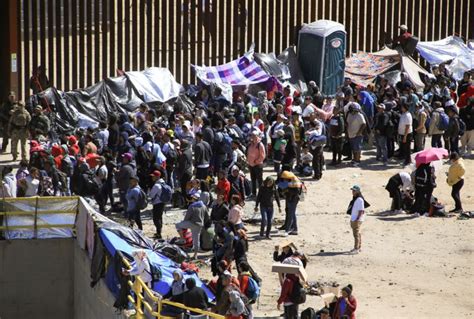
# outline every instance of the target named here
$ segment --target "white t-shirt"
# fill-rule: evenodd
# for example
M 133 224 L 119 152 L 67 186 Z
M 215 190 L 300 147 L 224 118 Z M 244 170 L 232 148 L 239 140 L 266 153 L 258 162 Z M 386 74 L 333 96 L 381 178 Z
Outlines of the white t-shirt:
M 412 189 L 412 183 L 410 174 L 406 172 L 400 172 L 399 175 L 401 179 L 402 183 L 402 191 L 407 191 Z
M 29 176 L 25 178 L 27 187 L 25 193 L 25 197 L 28 197 L 37 196 L 38 192 L 39 185 L 40 183 L 39 179 L 33 179 L 33 177 L 31 176 Z
M 412 122 L 413 124 L 412 116 L 410 112 L 404 112 L 400 117 L 398 128 L 398 134 L 400 135 L 404 135 L 405 133 L 405 128 L 408 124 L 409 126 L 408 134 L 413 132 Z
M 351 214 L 351 221 L 355 221 L 359 215 L 359 213 L 362 209 L 363 212 L 365 209 L 364 205 L 364 201 L 362 197 L 358 197 L 355 201 L 352 207 Z M 358 221 L 359 221 L 363 222 L 365 219 L 365 211 L 360 217 Z
M 309 104 L 303 109 L 302 116 L 304 118 L 311 116 L 309 115 L 315 112 L 315 107 L 312 103 L 310 104 Z

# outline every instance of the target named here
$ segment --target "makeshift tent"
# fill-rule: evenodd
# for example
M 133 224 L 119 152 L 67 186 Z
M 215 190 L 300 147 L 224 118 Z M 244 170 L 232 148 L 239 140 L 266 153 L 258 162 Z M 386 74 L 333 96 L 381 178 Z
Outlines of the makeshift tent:
M 390 70 L 397 69 L 406 73 L 408 77 L 418 90 L 422 90 L 424 85 L 418 73 L 427 74 L 429 73 L 420 66 L 410 57 L 400 55 L 398 51 L 387 48 L 380 51 L 371 53 L 363 52 L 359 52 L 346 59 L 346 63 L 345 76 L 351 78 L 354 83 L 365 86 L 374 81 L 376 77 L 381 75 Z
M 176 82 L 170 71 L 164 68 L 157 68 L 153 67 L 142 71 L 125 72 L 123 76 L 107 78 L 87 88 L 64 92 L 51 88 L 31 97 L 30 102 L 31 108 L 38 104 L 50 107 L 55 115 L 52 119 L 53 127 L 59 132 L 70 132 L 77 127 L 95 127 L 99 121 L 107 120 L 109 115 L 135 111 L 141 103 L 147 103 L 153 107 L 160 105 L 166 102 L 186 111 L 192 110 L 193 106 L 187 97 L 180 95 L 181 85 Z
M 254 59 L 253 45 L 250 50 L 241 57 L 228 63 L 217 66 L 200 66 L 192 65 L 195 71 L 197 76 L 204 84 L 209 85 L 212 83 L 221 84 L 225 84 L 233 86 L 248 85 L 261 83 L 265 82 L 271 78 L 270 75 L 265 72 Z
M 264 54 L 266 53 L 255 53 L 255 60 L 262 68 L 265 71 L 272 76 L 276 78 L 282 83 L 287 82 L 296 89 L 301 92 L 303 92 L 307 90 L 306 84 L 304 80 L 304 77 L 299 65 L 296 54 L 293 47 L 289 47 L 282 52 L 277 58 L 274 53 Z
M 474 48 L 471 46 L 464 43 L 462 39 L 454 36 L 451 36 L 438 41 L 429 41 L 419 42 L 416 48 L 422 57 L 432 65 L 438 65 L 445 62 L 452 61 L 446 68 L 454 75 L 452 76 L 457 80 L 461 80 L 463 76 L 464 72 L 474 69 Z
M 298 48 L 298 60 L 302 69 L 306 81 L 314 80 L 320 88 L 322 92 L 329 95 L 336 93 L 337 89 L 343 82 L 345 63 L 345 56 L 346 34 L 343 24 L 328 20 L 320 20 L 309 24 L 304 24 L 299 33 Z
M 170 291 L 173 280 L 173 272 L 178 269 L 180 265 L 154 250 L 152 241 L 138 232 L 115 222 L 110 221 L 98 224 L 99 229 L 98 233 L 101 241 L 109 255 L 113 257 L 120 251 L 124 256 L 131 257 L 134 250 L 143 249 L 146 253 L 150 263 L 160 269 L 162 276 L 160 280 L 154 283 L 152 289 L 162 295 L 166 295 Z M 116 270 L 113 263 L 109 263 L 108 267 L 105 274 L 107 285 L 112 292 L 117 296 L 119 289 L 117 283 L 120 281 L 116 277 Z M 195 272 L 188 273 L 184 272 L 183 275 L 184 279 L 190 278 L 194 278 L 197 286 L 204 289 L 210 301 L 214 300 L 215 296 L 199 278 Z

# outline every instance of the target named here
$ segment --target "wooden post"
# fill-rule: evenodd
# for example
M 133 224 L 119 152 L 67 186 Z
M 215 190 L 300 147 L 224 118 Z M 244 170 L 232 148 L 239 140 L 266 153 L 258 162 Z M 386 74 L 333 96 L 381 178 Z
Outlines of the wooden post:
M 10 63 L 9 67 L 10 71 L 10 91 L 14 91 L 18 97 L 19 86 L 19 82 L 18 71 L 19 67 L 18 62 L 18 56 L 19 52 L 18 47 L 18 23 L 20 23 L 20 19 L 18 17 L 18 1 L 14 0 L 9 0 L 9 49 Z

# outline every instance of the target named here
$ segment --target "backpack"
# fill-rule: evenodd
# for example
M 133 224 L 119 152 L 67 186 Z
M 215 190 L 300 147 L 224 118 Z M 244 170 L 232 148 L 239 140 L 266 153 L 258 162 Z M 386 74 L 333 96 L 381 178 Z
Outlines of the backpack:
M 459 136 L 463 136 L 466 130 L 466 125 L 464 121 L 460 118 L 458 118 L 459 132 Z
M 165 154 L 166 158 L 167 165 L 172 165 L 176 163 L 178 158 L 178 154 L 176 150 L 176 149 L 170 147 L 167 153 Z
M 60 171 L 66 174 L 67 177 L 71 177 L 73 175 L 74 169 L 72 161 L 69 155 L 65 155 L 61 161 L 60 167 Z
M 18 111 L 14 113 L 12 121 L 13 124 L 18 127 L 26 127 L 26 126 L 28 123 L 28 115 L 29 115 L 26 110 L 22 111 Z
M 260 287 L 256 280 L 252 277 L 249 274 L 248 279 L 248 286 L 246 292 L 245 290 L 245 294 L 251 301 L 255 301 L 259 298 L 260 292 Z
M 221 146 L 222 147 L 225 154 L 233 153 L 232 152 L 232 141 L 233 141 L 232 137 L 228 133 L 224 131 L 222 134 L 223 138 Z
M 444 112 L 438 112 L 439 114 L 439 119 L 437 125 L 438 130 L 445 131 L 448 129 L 449 125 L 449 119 L 448 115 Z
M 59 182 L 59 188 L 62 193 L 66 193 L 68 191 L 69 187 L 68 182 L 67 184 L 67 179 L 68 177 L 65 172 L 58 170 L 57 171 Z
M 99 191 L 99 185 L 95 179 L 95 175 L 91 172 L 87 172 L 82 174 L 84 184 L 82 188 L 81 194 L 77 194 L 79 195 L 84 196 L 89 196 L 96 195 Z
M 309 307 L 302 311 L 301 314 L 300 318 L 303 319 L 311 319 L 316 318 L 316 313 L 314 309 L 315 308 Z
M 162 276 L 161 268 L 158 266 L 157 266 L 149 261 L 148 260 L 150 267 L 150 272 L 146 271 L 151 275 L 152 279 L 152 284 L 161 280 Z
M 137 203 L 137 208 L 141 210 L 145 209 L 148 205 L 148 199 L 146 193 L 142 190 L 144 189 L 139 188 L 140 194 L 139 192 L 139 197 Z
M 290 298 L 291 302 L 298 305 L 306 302 L 306 291 L 298 279 L 294 284 Z
M 160 202 L 164 203 L 168 203 L 171 202 L 173 191 L 172 189 L 168 184 L 164 183 L 160 183 L 161 187 Z

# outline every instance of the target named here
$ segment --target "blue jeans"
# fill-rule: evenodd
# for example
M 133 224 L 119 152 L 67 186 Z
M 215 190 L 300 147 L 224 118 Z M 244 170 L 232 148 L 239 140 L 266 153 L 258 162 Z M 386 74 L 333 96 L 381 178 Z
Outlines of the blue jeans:
M 375 136 L 376 140 L 376 150 L 377 148 L 376 156 L 377 158 L 382 160 L 384 162 L 388 161 L 387 160 L 387 151 L 388 153 L 387 144 L 387 138 L 386 136 L 378 135 L 378 134 Z
M 294 231 L 297 232 L 298 230 L 297 223 L 296 210 L 299 199 L 294 199 L 292 200 L 287 200 L 286 202 L 286 206 L 288 210 L 288 220 L 286 226 L 286 233 Z
M 265 234 L 268 238 L 269 235 L 271 230 L 273 217 L 274 212 L 273 207 L 260 207 L 261 217 L 262 217 L 261 221 L 260 236 L 264 235 L 265 228 L 266 230 Z

